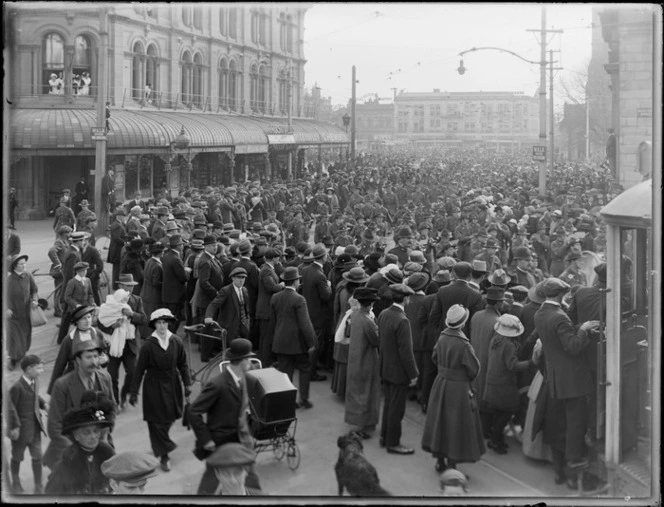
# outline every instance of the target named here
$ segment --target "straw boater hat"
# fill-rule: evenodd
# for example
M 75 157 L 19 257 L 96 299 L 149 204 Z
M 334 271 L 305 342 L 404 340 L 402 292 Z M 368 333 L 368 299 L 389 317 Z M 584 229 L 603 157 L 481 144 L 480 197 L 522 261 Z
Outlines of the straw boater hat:
M 470 311 L 463 306 L 459 304 L 455 304 L 447 311 L 445 323 L 445 327 L 452 329 L 458 329 L 462 328 L 465 324 L 469 316 Z
M 524 331 L 524 327 L 520 321 L 515 315 L 509 314 L 502 314 L 494 326 L 494 330 L 499 334 L 503 336 L 510 337 L 516 337 L 521 335 Z

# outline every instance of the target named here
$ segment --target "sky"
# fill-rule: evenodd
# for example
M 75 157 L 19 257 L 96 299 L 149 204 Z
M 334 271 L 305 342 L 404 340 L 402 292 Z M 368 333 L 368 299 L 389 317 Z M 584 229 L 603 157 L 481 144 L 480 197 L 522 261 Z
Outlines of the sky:
M 490 50 L 476 51 L 464 55 L 465 75 L 458 75 L 459 53 L 473 47 L 493 46 L 510 50 L 529 60 L 540 62 L 539 34 L 526 29 L 541 29 L 542 4 L 521 4 L 365 3 L 355 4 L 313 3 L 305 16 L 304 33 L 305 85 L 308 89 L 317 84 L 323 97 L 331 96 L 333 105 L 346 105 L 351 96 L 351 67 L 356 65 L 358 103 L 364 102 L 372 93 L 386 99 L 393 97 L 393 88 L 410 92 L 430 92 L 434 89 L 451 92 L 474 91 L 519 91 L 529 95 L 537 94 L 540 80 L 540 65 L 527 63 L 507 53 Z M 555 89 L 560 78 L 567 82 L 584 81 L 591 54 L 591 6 L 587 4 L 546 4 L 547 29 L 563 29 L 563 34 L 548 34 L 547 40 L 557 66 L 563 68 L 554 75 L 554 94 L 557 98 L 561 90 Z

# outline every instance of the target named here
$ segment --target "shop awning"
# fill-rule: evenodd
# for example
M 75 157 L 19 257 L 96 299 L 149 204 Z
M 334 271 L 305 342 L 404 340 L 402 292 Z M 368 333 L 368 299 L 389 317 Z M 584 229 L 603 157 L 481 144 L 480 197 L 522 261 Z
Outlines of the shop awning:
M 306 119 L 292 119 L 293 131 L 288 143 L 282 142 L 284 133 L 289 136 L 287 119 L 237 115 L 158 110 L 111 109 L 110 130 L 107 135 L 107 154 L 164 154 L 168 149 L 170 144 L 180 133 L 183 126 L 190 141 L 191 152 L 220 152 L 234 150 L 236 154 L 266 153 L 269 144 L 294 144 L 298 146 L 313 146 L 349 143 L 348 135 L 341 129 L 333 125 Z M 36 109 L 13 109 L 10 113 L 10 148 L 23 155 L 94 155 L 97 142 L 92 139 L 92 128 L 96 126 L 96 109 Z

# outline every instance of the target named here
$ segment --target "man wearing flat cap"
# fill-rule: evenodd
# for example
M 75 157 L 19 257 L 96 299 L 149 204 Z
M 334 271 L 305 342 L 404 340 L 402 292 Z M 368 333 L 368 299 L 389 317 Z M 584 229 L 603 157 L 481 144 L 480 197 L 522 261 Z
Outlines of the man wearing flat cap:
M 383 386 L 384 402 L 381 425 L 380 445 L 387 447 L 387 453 L 405 455 L 414 453 L 414 449 L 406 447 L 401 444 L 401 422 L 405 414 L 405 410 L 408 388 L 416 386 L 419 373 L 417 368 L 414 355 L 411 329 L 410 324 L 405 312 L 408 297 L 413 295 L 414 291 L 406 285 L 401 283 L 389 285 L 392 296 L 392 305 L 380 314 L 377 322 L 380 341 L 379 353 L 380 373 Z
M 229 443 L 241 444 L 249 450 L 253 450 L 253 438 L 250 432 L 247 416 L 249 405 L 246 381 L 246 374 L 251 368 L 250 358 L 255 357 L 249 339 L 237 338 L 231 341 L 226 353 L 226 359 L 231 362 L 223 368 L 222 372 L 204 385 L 201 392 L 190 407 L 189 420 L 196 437 L 196 443 L 194 453 L 199 460 L 216 457 L 206 463 L 206 468 L 196 494 L 203 495 L 215 494 L 218 483 L 214 468 L 219 447 Z M 250 473 L 245 484 L 260 489 L 258 477 L 255 473 Z
M 157 475 L 155 471 L 159 464 L 159 460 L 150 454 L 138 451 L 127 451 L 115 455 L 102 463 L 101 468 L 101 472 L 108 479 L 113 495 L 134 495 L 143 493 L 148 479 Z
M 472 273 L 472 265 L 467 262 L 459 262 L 452 267 L 453 280 L 450 284 L 439 289 L 432 307 L 430 317 L 432 324 L 437 325 L 437 336 L 445 327 L 445 317 L 450 307 L 456 304 L 461 304 L 470 311 L 470 318 L 466 321 L 464 332 L 467 336 L 471 336 L 470 331 L 470 321 L 473 315 L 484 308 L 484 301 L 480 292 L 472 288 L 469 284 Z
M 244 285 L 247 278 L 247 272 L 243 267 L 237 266 L 230 273 L 231 284 L 220 289 L 214 299 L 207 308 L 204 320 L 205 324 L 210 324 L 215 321 L 223 328 L 227 330 L 227 339 L 229 343 L 236 338 L 249 338 L 250 327 L 249 306 L 249 293 Z
M 555 416 L 564 419 L 565 431 L 565 449 L 563 453 L 553 449 L 554 466 L 558 478 L 565 475 L 563 464 L 566 459 L 567 469 L 573 473 L 569 477 L 573 477 L 577 471 L 587 468 L 588 462 L 585 452 L 584 436 L 588 426 L 587 397 L 594 392 L 594 384 L 584 351 L 589 343 L 589 333 L 596 323 L 592 321 L 584 323 L 577 331 L 561 305 L 563 297 L 571 288 L 568 284 L 557 278 L 548 278 L 542 282 L 540 291 L 546 299 L 535 315 L 535 327 L 541 341 L 546 364 L 547 379 L 551 397 L 562 402 L 564 413 Z

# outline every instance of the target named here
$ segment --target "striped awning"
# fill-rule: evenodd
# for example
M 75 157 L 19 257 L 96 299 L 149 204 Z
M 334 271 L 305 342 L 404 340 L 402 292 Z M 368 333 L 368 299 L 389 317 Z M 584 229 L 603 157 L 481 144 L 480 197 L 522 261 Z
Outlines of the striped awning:
M 269 143 L 268 135 L 287 133 L 288 126 L 287 119 L 237 115 L 158 110 L 112 109 L 107 136 L 107 154 L 164 154 L 183 128 L 189 138 L 192 152 L 234 151 L 238 154 L 267 152 Z M 94 155 L 97 143 L 92 138 L 92 130 L 96 125 L 96 109 L 63 109 L 25 108 L 10 111 L 10 148 L 25 155 Z M 292 119 L 294 142 L 299 146 L 311 146 L 349 143 L 348 134 L 334 125 L 303 119 Z

